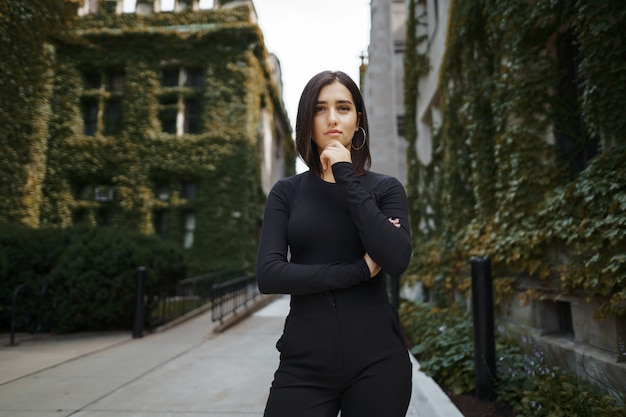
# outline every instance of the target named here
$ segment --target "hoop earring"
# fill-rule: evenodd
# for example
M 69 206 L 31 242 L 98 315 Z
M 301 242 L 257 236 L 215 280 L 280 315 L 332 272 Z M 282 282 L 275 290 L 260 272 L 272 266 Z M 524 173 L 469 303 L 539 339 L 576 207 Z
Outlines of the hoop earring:
M 354 147 L 354 146 L 351 142 L 351 146 L 353 150 L 357 151 L 361 149 L 362 149 L 366 142 L 367 135 L 366 132 L 363 127 L 359 127 L 359 128 L 363 133 L 363 139 L 362 144 L 358 147 Z

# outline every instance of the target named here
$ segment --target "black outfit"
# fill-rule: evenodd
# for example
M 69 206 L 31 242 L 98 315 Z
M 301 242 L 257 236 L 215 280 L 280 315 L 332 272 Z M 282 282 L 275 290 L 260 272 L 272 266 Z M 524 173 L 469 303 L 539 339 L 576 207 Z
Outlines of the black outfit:
M 367 252 L 387 274 L 398 276 L 407 268 L 411 253 L 407 200 L 404 189 L 396 178 L 370 172 L 355 177 L 351 163 L 340 162 L 331 165 L 336 183 L 329 183 L 309 172 L 281 180 L 274 185 L 267 200 L 257 262 L 257 279 L 260 290 L 265 293 L 291 294 L 291 306 L 283 334 L 277 344 L 280 355 L 280 364 L 274 378 L 264 417 L 336 417 L 340 409 L 343 417 L 405 417 L 411 390 L 411 365 L 408 351 L 400 331 L 397 312 L 389 305 L 383 272 L 372 279 L 363 255 Z M 401 229 L 394 226 L 388 218 L 400 219 Z

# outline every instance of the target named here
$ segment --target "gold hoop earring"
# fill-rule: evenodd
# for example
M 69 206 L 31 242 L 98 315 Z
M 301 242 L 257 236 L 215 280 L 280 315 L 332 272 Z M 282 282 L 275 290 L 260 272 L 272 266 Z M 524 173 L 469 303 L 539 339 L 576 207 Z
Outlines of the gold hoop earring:
M 357 151 L 361 149 L 362 149 L 366 142 L 367 135 L 365 130 L 363 127 L 359 127 L 359 131 L 360 129 L 363 133 L 363 137 L 362 144 L 358 147 L 354 147 L 354 146 L 351 142 L 351 146 L 353 150 Z

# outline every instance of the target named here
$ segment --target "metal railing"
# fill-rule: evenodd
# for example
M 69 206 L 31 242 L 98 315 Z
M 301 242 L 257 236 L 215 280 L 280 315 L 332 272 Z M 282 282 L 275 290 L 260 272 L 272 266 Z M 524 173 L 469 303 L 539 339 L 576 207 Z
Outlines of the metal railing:
M 53 296 L 50 312 L 46 308 L 46 304 L 49 287 L 48 284 L 43 285 L 40 290 L 38 296 L 31 286 L 24 283 L 17 286 L 14 290 L 12 296 L 9 346 L 15 346 L 18 344 L 15 340 L 15 333 L 20 328 L 29 332 L 37 332 L 45 330 L 45 319 L 48 318 L 48 327 L 51 331 L 54 326 L 54 298 Z
M 145 322 L 148 327 L 154 328 L 175 319 L 212 301 L 212 286 L 218 282 L 226 280 L 235 276 L 240 276 L 246 272 L 242 269 L 227 269 L 182 280 L 174 285 L 166 287 L 149 289 L 146 291 L 145 302 Z
M 260 295 L 257 284 L 255 275 L 246 275 L 225 282 L 213 284 L 211 288 L 212 322 L 218 321 L 222 324 L 225 317 L 231 314 L 237 314 L 237 310 L 241 308 L 245 308 L 248 304 Z

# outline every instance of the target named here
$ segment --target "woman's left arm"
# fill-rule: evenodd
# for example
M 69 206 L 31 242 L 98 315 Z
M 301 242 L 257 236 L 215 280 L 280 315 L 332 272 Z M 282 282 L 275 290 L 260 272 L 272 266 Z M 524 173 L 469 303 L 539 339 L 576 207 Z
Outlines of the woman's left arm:
M 372 193 L 365 190 L 358 176 L 354 176 L 352 164 L 345 162 L 339 162 L 332 165 L 333 175 L 342 192 L 351 213 L 351 216 L 359 231 L 362 242 L 366 251 L 371 257 L 384 271 L 393 276 L 401 275 L 407 269 L 412 253 L 412 248 L 408 215 L 408 203 L 406 193 L 403 186 L 397 179 L 390 177 L 385 178 L 384 186 L 376 190 L 378 194 L 378 204 L 372 197 Z M 390 218 L 399 220 L 400 228 L 388 220 Z

